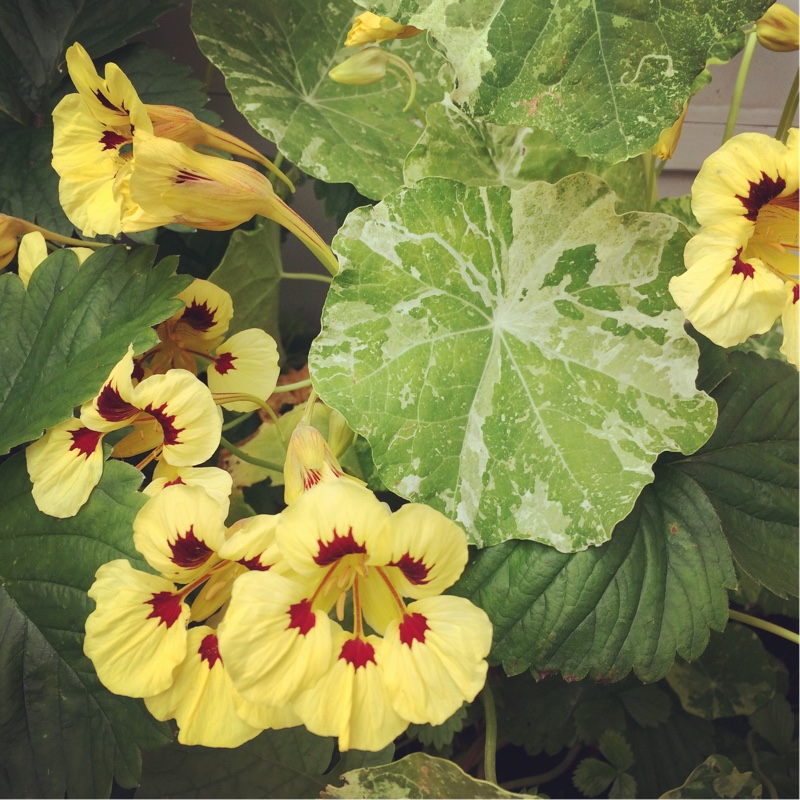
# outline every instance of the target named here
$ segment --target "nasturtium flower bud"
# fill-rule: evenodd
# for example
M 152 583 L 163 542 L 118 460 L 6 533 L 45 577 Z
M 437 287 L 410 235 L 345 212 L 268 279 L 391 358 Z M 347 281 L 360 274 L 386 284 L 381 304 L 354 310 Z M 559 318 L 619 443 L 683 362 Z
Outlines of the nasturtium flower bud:
M 783 4 L 774 3 L 756 23 L 756 33 L 759 43 L 767 49 L 778 52 L 789 52 L 798 50 L 799 44 L 800 19 L 796 13 Z
M 390 54 L 378 47 L 368 47 L 351 56 L 329 71 L 329 77 L 336 82 L 347 85 L 362 86 L 374 84 L 382 80 L 386 75 L 387 68 L 390 61 Z
M 688 101 L 684 105 L 683 109 L 679 117 L 673 125 L 663 131 L 660 136 L 657 143 L 652 149 L 653 154 L 661 160 L 667 160 L 672 157 L 678 144 L 688 107 Z
M 388 17 L 378 15 L 368 11 L 357 16 L 346 38 L 345 46 L 350 47 L 396 39 L 410 38 L 419 34 L 423 31 L 411 25 L 403 25 L 395 22 Z

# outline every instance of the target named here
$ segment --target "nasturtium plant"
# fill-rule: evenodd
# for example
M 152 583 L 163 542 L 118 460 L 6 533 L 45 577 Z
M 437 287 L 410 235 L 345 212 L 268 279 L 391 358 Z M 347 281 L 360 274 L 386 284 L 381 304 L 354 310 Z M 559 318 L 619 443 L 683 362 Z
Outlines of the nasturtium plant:
M 146 32 L 169 4 L 0 0 L 0 531 L 0 795 L 90 797 L 797 797 L 798 594 L 798 369 L 800 365 L 797 84 L 790 87 L 799 20 L 792 10 L 768 1 L 530 0 L 195 0 L 190 13 L 163 16 L 158 36 Z M 749 65 L 756 60 L 788 97 L 783 111 L 736 126 Z M 727 122 L 696 136 L 705 87 L 742 50 Z M 662 182 L 676 148 L 697 151 Z M 180 50 L 184 33 L 197 39 L 191 67 Z

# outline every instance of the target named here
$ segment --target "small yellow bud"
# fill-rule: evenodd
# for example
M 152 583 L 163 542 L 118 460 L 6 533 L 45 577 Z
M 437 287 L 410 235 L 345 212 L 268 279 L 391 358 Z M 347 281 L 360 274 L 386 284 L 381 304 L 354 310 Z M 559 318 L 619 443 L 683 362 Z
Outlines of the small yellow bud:
M 381 81 L 385 76 L 390 59 L 389 54 L 377 47 L 369 47 L 348 58 L 329 72 L 331 79 L 341 84 L 359 86 L 369 85 Z
M 345 419 L 338 410 L 332 409 L 329 421 L 328 442 L 331 450 L 335 457 L 340 457 L 353 445 L 356 440 L 356 433 L 350 428 Z
M 799 44 L 800 19 L 796 13 L 787 7 L 779 3 L 774 3 L 756 23 L 756 34 L 761 45 L 770 50 L 778 52 L 789 52 L 798 50 Z
M 356 17 L 353 25 L 346 38 L 345 46 L 350 47 L 396 39 L 409 38 L 421 34 L 421 30 L 413 26 L 396 23 L 388 17 L 382 17 L 370 12 L 365 12 Z
M 688 100 L 681 114 L 674 124 L 662 132 L 656 144 L 652 149 L 652 153 L 661 160 L 667 160 L 671 158 L 678 144 L 687 110 L 688 106 Z

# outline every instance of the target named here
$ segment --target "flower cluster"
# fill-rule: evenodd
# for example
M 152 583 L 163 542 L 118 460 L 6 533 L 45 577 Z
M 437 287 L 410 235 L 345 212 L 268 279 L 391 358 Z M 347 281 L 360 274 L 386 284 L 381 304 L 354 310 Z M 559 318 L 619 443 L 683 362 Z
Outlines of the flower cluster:
M 218 405 L 235 410 L 251 410 L 259 405 L 273 392 L 278 376 L 278 352 L 274 340 L 262 330 L 248 329 L 224 340 L 234 310 L 228 293 L 206 281 L 196 279 L 180 296 L 186 307 L 156 328 L 160 343 L 142 355 L 134 358 L 132 346 L 116 366 L 95 397 L 81 407 L 80 414 L 57 425 L 26 449 L 28 471 L 33 483 L 33 497 L 40 511 L 60 518 L 76 515 L 99 481 L 103 470 L 103 438 L 110 433 L 132 427 L 129 433 L 116 441 L 111 452 L 114 457 L 127 458 L 150 452 L 139 464 L 140 468 L 155 458 L 160 462 L 156 475 L 169 474 L 173 479 L 210 458 L 219 446 L 222 420 Z M 197 358 L 207 362 L 207 385 L 198 379 Z
M 741 343 L 750 336 L 768 331 L 780 315 L 785 337 L 781 351 L 791 363 L 798 365 L 798 301 L 800 297 L 798 280 L 798 130 L 792 129 L 785 144 L 762 134 L 746 133 L 733 137 L 705 161 L 692 187 L 692 212 L 703 228 L 688 244 L 685 251 L 686 272 L 670 280 L 670 290 L 675 301 L 696 329 L 717 344 L 727 347 Z
M 176 718 L 181 743 L 233 748 L 263 730 L 303 724 L 317 735 L 338 737 L 340 749 L 380 750 L 412 723 L 440 724 L 478 694 L 485 680 L 492 627 L 484 612 L 464 598 L 440 594 L 457 580 L 467 561 L 466 536 L 457 525 L 427 506 L 409 503 L 393 514 L 367 489 L 347 477 L 324 441 L 315 429 L 301 424 L 292 436 L 285 467 L 289 506 L 278 515 L 259 515 L 224 528 L 227 507 L 200 484 L 161 483 L 134 522 L 134 545 L 158 575 L 138 571 L 123 559 L 101 566 L 90 594 L 97 606 L 87 620 L 85 648 L 104 684 L 115 693 L 142 698 L 157 719 Z
M 77 42 L 66 51 L 67 66 L 78 93 L 66 95 L 54 110 L 53 166 L 59 175 L 59 200 L 70 221 L 87 236 L 139 231 L 174 223 L 211 230 L 227 230 L 259 214 L 274 220 L 296 234 L 334 275 L 338 268 L 335 257 L 320 236 L 279 198 L 267 177 L 250 166 L 196 150 L 198 146 L 256 160 L 293 188 L 287 177 L 267 159 L 241 140 L 202 122 L 183 109 L 170 106 L 144 104 L 126 75 L 113 62 L 106 65 L 105 78 L 100 78 L 87 52 Z

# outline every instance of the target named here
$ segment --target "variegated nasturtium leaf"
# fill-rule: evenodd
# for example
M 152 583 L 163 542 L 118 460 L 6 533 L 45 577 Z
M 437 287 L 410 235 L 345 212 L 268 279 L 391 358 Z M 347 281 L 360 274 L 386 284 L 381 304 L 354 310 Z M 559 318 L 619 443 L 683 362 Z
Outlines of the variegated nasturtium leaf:
M 622 4 L 609 0 L 488 0 L 468 4 L 460 0 L 358 0 L 361 6 L 429 31 L 453 66 L 458 84 L 452 98 L 473 116 L 506 125 L 532 125 L 549 130 L 580 155 L 620 161 L 643 152 L 654 145 L 663 129 L 674 123 L 709 57 L 720 58 L 719 44 L 737 28 L 760 17 L 772 0 L 726 0 L 716 3 L 681 0 L 672 3 Z
M 427 125 L 419 140 L 406 159 L 404 170 L 406 183 L 413 183 L 427 177 L 443 177 L 476 186 L 507 186 L 516 190 L 536 180 L 554 182 L 573 173 L 584 171 L 600 174 L 617 194 L 619 212 L 645 208 L 645 178 L 641 159 L 633 159 L 608 166 L 576 155 L 547 131 L 528 127 L 499 125 L 475 120 L 458 107 L 446 96 L 442 103 L 430 106 L 426 113 Z
M 432 177 L 395 193 L 374 208 L 353 211 L 333 244 L 343 264 L 327 298 L 321 333 L 308 359 L 316 391 L 369 441 L 377 469 L 386 486 L 406 498 L 431 504 L 462 524 L 473 543 L 484 546 L 515 538 L 536 540 L 569 552 L 608 540 L 614 525 L 628 514 L 643 486 L 652 480 L 651 467 L 658 453 L 666 449 L 688 453 L 700 447 L 712 432 L 717 412 L 711 399 L 696 390 L 697 346 L 683 331 L 683 319 L 666 290 L 669 277 L 681 268 L 686 235 L 677 221 L 665 215 L 614 212 L 615 197 L 601 179 L 581 172 L 554 185 L 538 182 L 516 192 L 503 187 L 472 187 Z
M 328 77 L 329 71 L 358 48 L 342 49 L 357 7 L 348 2 L 331 3 L 327 0 L 276 0 L 267 4 L 259 0 L 243 0 L 230 7 L 211 0 L 195 0 L 191 24 L 203 53 L 223 72 L 234 103 L 258 132 L 275 142 L 282 153 L 310 175 L 331 183 L 353 183 L 364 196 L 379 199 L 403 184 L 402 162 L 417 140 L 423 126 L 415 106 L 404 112 L 406 92 L 391 74 L 378 83 L 361 87 L 338 84 Z M 410 64 L 417 81 L 416 100 L 420 108 L 443 99 L 444 89 L 437 80 L 440 70 L 447 69 L 445 59 L 428 45 L 424 35 L 381 45 Z

